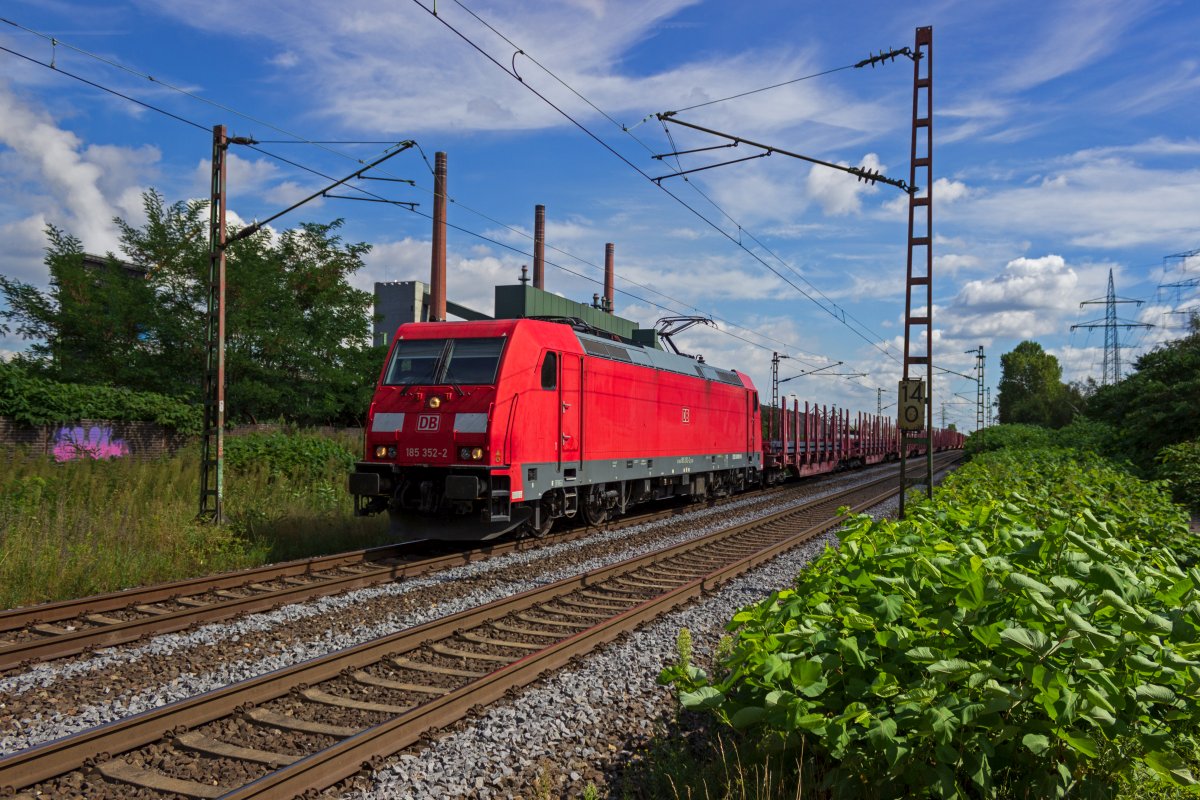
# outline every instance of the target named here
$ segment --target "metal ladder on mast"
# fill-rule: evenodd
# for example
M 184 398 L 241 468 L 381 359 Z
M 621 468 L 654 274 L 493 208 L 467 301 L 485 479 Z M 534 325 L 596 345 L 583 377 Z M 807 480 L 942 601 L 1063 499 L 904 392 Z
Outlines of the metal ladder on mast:
M 913 57 L 914 69 L 912 128 L 909 183 L 908 238 L 903 375 L 905 381 L 922 377 L 920 367 L 924 367 L 925 429 L 914 432 L 899 430 L 901 490 L 898 515 L 903 519 L 906 493 L 910 485 L 926 484 L 931 493 L 933 480 L 932 323 L 932 72 L 932 27 L 916 28 Z M 925 446 L 925 476 L 910 481 L 907 472 L 908 452 L 914 446 Z M 923 311 L 920 315 L 914 313 L 914 298 L 921 303 L 920 288 L 924 288 Z M 920 355 L 919 341 L 923 332 L 925 341 L 924 354 Z

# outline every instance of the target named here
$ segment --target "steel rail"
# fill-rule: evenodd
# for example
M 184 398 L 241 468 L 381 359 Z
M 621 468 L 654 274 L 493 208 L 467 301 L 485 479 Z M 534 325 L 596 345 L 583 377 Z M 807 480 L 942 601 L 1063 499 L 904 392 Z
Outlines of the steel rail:
M 472 627 L 664 559 L 676 557 L 776 521 L 837 502 L 852 494 L 860 494 L 895 479 L 890 475 L 733 528 L 630 559 L 369 642 L 28 749 L 0 760 L 0 788 L 11 793 L 89 764 L 148 744 L 182 729 L 191 728 L 283 695 L 302 684 L 311 686 L 390 656 L 406 653 L 465 628 Z M 290 796 L 298 776 L 319 775 L 322 782 L 335 773 L 343 778 L 360 768 L 368 752 L 394 752 L 435 727 L 443 726 L 483 700 L 489 702 L 510 689 L 527 684 L 542 673 L 656 615 L 663 601 L 650 601 L 619 616 L 630 621 L 628 629 L 610 620 L 489 674 L 438 701 L 430 702 L 375 728 L 371 728 L 282 770 L 276 778 L 269 775 L 231 792 L 228 797 L 251 797 L 250 786 L 270 797 Z M 738 560 L 735 564 L 666 593 L 681 603 L 763 561 L 804 540 L 799 533 L 770 548 Z M 844 519 L 838 514 L 804 530 L 806 539 Z M 854 506 L 865 509 L 897 493 L 894 487 Z
M 183 596 L 192 596 L 219 589 L 239 588 L 249 583 L 289 576 L 297 576 L 389 557 L 389 554 L 401 556 L 404 545 L 394 544 L 331 555 L 272 564 L 254 568 L 124 590 L 115 592 L 0 611 L 0 632 L 16 630 L 37 622 L 52 622 L 76 618 L 89 613 L 98 613 L 126 608 L 136 604 L 145 604 L 171 600 Z
M 0 673 L 32 663 L 70 656 L 98 647 L 113 646 L 149 636 L 175 632 L 206 623 L 390 581 L 422 575 L 514 552 L 576 540 L 596 530 L 585 526 L 542 538 L 487 542 L 469 550 L 381 567 L 372 567 L 373 561 L 403 557 L 406 551 L 430 544 L 425 540 L 397 544 L 289 562 L 107 594 L 0 612 L 0 633 L 9 633 L 44 623 L 83 619 L 93 615 L 204 595 L 218 590 L 247 589 L 253 584 L 289 578 L 309 578 L 305 583 L 158 613 L 149 613 L 134 619 L 105 623 L 88 622 L 91 626 L 61 633 L 49 633 L 22 641 L 0 643 Z M 609 522 L 604 529 L 613 530 L 679 515 L 695 509 L 694 505 L 654 511 Z M 322 576 L 317 573 L 357 566 L 369 568 L 356 573 Z M 744 493 L 730 499 L 741 499 L 778 492 L 787 488 Z
M 839 524 L 847 516 L 837 515 L 805 528 L 782 541 L 701 577 L 493 672 L 483 678 L 383 724 L 371 728 L 223 795 L 221 800 L 277 800 L 297 797 L 311 790 L 320 791 L 358 772 L 363 767 L 419 741 L 424 736 L 458 721 L 480 706 L 490 704 L 610 641 L 711 592 L 720 585 Z M 851 513 L 875 506 L 897 493 L 894 488 L 854 505 Z M 762 520 L 734 529 L 767 524 Z M 859 487 L 847 493 L 862 492 Z M 830 498 L 821 498 L 815 506 Z

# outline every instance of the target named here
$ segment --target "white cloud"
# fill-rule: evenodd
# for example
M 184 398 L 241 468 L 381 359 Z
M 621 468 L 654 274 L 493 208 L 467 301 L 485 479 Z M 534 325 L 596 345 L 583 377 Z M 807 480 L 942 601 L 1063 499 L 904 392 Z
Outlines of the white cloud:
M 361 0 L 350 7 L 287 0 L 262 7 L 229 0 L 182 0 L 154 7 L 188 25 L 271 41 L 281 52 L 271 60 L 292 79 L 302 76 L 312 90 L 313 112 L 370 131 L 393 133 L 428 130 L 533 129 L 571 124 L 477 52 L 438 20 L 453 26 L 551 100 L 583 119 L 595 119 L 595 112 L 526 57 L 513 59 L 513 48 L 452 3 L 440 6 L 437 19 L 410 4 L 399 6 L 387 0 Z M 825 67 L 811 54 L 794 47 L 761 48 L 679 63 L 647 75 L 623 72 L 629 50 L 653 37 L 663 23 L 698 0 L 669 0 L 648 4 L 633 0 L 548 4 L 520 1 L 476 6 L 474 10 L 565 81 L 610 113 L 625 116 L 631 125 L 649 111 L 684 107 L 779 81 L 779 75 L 803 75 Z M 719 126 L 734 118 L 760 135 L 818 121 L 820 133 L 805 140 L 817 146 L 841 145 L 895 126 L 895 118 L 876 103 L 852 100 L 834 84 L 804 83 L 779 88 L 767 100 L 756 96 L 712 108 L 707 121 Z M 333 46 L 339 39 L 355 41 L 352 51 Z M 235 30 L 227 25 L 230 18 L 242 20 Z
M 0 273 L 12 279 L 44 287 L 48 280 L 48 274 L 43 262 L 44 253 L 47 242 L 44 232 L 48 221 L 40 213 L 0 226 L 0 241 L 4 241 L 4 247 L 0 251 Z
M 290 50 L 286 50 L 268 59 L 268 63 L 284 70 L 294 68 L 300 64 L 300 57 Z
M 142 218 L 141 197 L 147 178 L 155 174 L 161 153 L 153 146 L 128 147 L 86 143 L 77 135 L 61 126 L 46 110 L 0 81 L 0 174 L 13 192 L 23 192 L 19 205 L 11 193 L 4 205 L 12 220 L 1 228 L 6 244 L 0 267 L 4 274 L 42 286 L 49 280 L 42 260 L 45 246 L 44 227 L 52 224 L 81 239 L 85 250 L 100 254 L 118 250 L 119 234 L 112 217 L 121 216 L 136 223 Z
M 1023 339 L 1065 333 L 1078 315 L 1079 303 L 1092 297 L 1095 292 L 1103 293 L 1110 264 L 1089 264 L 1077 267 L 1071 265 L 1060 255 L 1053 254 L 1035 258 L 1022 257 L 1010 260 L 1000 272 L 990 278 L 965 282 L 940 318 L 949 337 L 962 340 L 991 339 Z
M 1032 30 L 1034 40 L 1031 47 L 1022 48 L 1018 56 L 1014 57 L 1009 68 L 999 70 L 998 85 L 1005 90 L 1016 91 L 1029 89 L 1083 68 L 1116 48 L 1122 35 L 1153 3 L 1130 0 L 1077 0 L 1055 8 L 1057 17 Z
M 13 94 L 6 85 L 0 84 L 0 142 L 29 162 L 29 166 L 40 176 L 46 188 L 71 219 L 62 222 L 83 240 L 85 247 L 102 251 L 116 248 L 117 238 L 111 219 L 113 209 L 99 185 L 105 176 L 103 166 L 86 159 L 83 142 L 73 133 L 58 127 L 49 115 Z
M 989 280 L 971 281 L 962 286 L 958 298 L 961 302 L 980 311 L 996 310 L 1006 305 L 1015 304 L 1028 308 L 1061 308 L 1064 298 L 1072 294 L 1078 283 L 1078 277 L 1060 255 L 1050 255 L 1039 258 L 1018 258 L 1009 262 L 1001 274 Z
M 809 197 L 819 203 L 826 214 L 832 216 L 840 216 L 848 214 L 857 214 L 861 209 L 861 195 L 866 194 L 873 194 L 878 191 L 878 187 L 859 180 L 843 172 L 818 165 L 813 165 L 806 180 L 806 186 Z M 867 153 L 858 165 L 868 170 L 886 173 L 886 167 L 880 163 L 878 156 L 874 153 Z M 838 162 L 843 166 L 850 166 L 844 162 Z
M 934 253 L 934 274 L 955 276 L 963 269 L 971 270 L 980 266 L 982 261 L 976 256 L 969 254 L 960 254 L 952 253 L 940 254 Z
M 952 204 L 972 194 L 972 189 L 963 182 L 944 178 L 939 178 L 934 181 L 933 190 L 934 202 L 939 205 L 946 204 Z
M 953 207 L 953 222 L 987 232 L 1020 230 L 1065 245 L 1096 249 L 1142 247 L 1177 248 L 1179 242 L 1194 240 L 1196 219 L 1200 217 L 1200 168 L 1150 167 L 1114 156 L 1089 157 L 1083 150 L 1061 160 L 1051 173 L 1035 174 L 1028 185 L 993 187 L 977 196 L 970 192 Z

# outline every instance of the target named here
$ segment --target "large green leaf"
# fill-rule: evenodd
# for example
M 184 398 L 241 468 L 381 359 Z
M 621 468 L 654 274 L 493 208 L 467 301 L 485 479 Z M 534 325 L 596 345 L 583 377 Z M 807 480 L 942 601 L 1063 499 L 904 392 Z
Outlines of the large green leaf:
M 1013 572 L 1008 575 L 1006 581 L 1011 587 L 1049 597 L 1055 594 L 1054 590 L 1045 584 L 1027 575 L 1017 572 Z
M 725 700 L 725 696 L 714 687 L 706 686 L 691 692 L 682 692 L 679 697 L 681 705 L 686 709 L 693 710 L 709 709 L 719 707 Z
M 1069 744 L 1072 748 L 1090 758 L 1096 758 L 1099 754 L 1099 750 L 1096 743 L 1092 738 L 1076 733 L 1067 731 L 1055 730 L 1058 737 Z
M 730 720 L 733 727 L 740 730 L 748 728 L 758 723 L 764 718 L 766 711 L 763 707 L 757 706 L 744 706 L 734 713 Z
M 1156 773 L 1172 784 L 1179 786 L 1192 786 L 1197 785 L 1197 781 L 1186 762 L 1176 753 L 1168 751 L 1149 752 L 1144 758 L 1144 762 Z
M 871 606 L 876 615 L 889 622 L 893 622 L 901 618 L 904 600 L 901 596 L 893 594 L 877 594 L 875 601 Z
M 897 725 L 894 719 L 888 718 L 877 718 L 867 732 L 867 738 L 876 749 L 882 751 L 895 740 L 897 731 Z
M 1042 734 L 1029 733 L 1024 735 L 1021 740 L 1023 745 L 1036 755 L 1042 755 L 1050 748 L 1050 741 L 1048 737 Z
M 927 666 L 926 670 L 947 680 L 959 679 L 965 677 L 976 669 L 975 665 L 970 662 L 960 659 L 942 659 Z
M 1015 628 L 1007 628 L 1000 632 L 1000 638 L 1010 644 L 1033 653 L 1039 657 L 1047 654 L 1051 647 L 1051 642 L 1045 635 L 1039 631 L 1031 629 L 1014 627 Z
M 1175 693 L 1168 687 L 1156 684 L 1143 684 L 1135 687 L 1134 691 L 1135 697 L 1141 700 L 1158 703 L 1173 703 L 1176 698 Z

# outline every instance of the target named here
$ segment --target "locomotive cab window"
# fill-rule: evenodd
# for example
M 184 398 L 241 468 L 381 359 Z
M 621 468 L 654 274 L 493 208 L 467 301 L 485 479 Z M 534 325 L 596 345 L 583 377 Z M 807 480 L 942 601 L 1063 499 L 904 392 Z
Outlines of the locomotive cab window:
M 549 390 L 555 389 L 557 384 L 557 355 L 553 352 L 547 352 L 544 358 L 541 371 L 541 388 Z
M 445 367 L 441 382 L 455 384 L 492 384 L 495 380 L 504 342 L 504 338 L 449 339 L 450 350 L 445 361 Z
M 503 337 L 493 338 L 402 340 L 396 343 L 386 376 L 385 385 L 489 384 L 494 383 L 504 343 Z
M 386 385 L 426 385 L 434 383 L 442 353 L 447 340 L 401 340 L 396 343 L 385 381 Z

